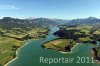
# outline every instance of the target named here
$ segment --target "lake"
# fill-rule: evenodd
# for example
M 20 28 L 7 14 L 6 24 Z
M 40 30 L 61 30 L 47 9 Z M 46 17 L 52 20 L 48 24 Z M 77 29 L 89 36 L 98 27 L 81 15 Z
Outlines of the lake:
M 99 65 L 95 63 L 77 63 L 78 59 L 77 57 L 81 57 L 85 58 L 83 57 L 88 58 L 86 57 L 91 58 L 90 51 L 91 48 L 95 46 L 91 44 L 79 44 L 75 46 L 72 50 L 72 53 L 63 53 L 56 51 L 48 49 L 42 48 L 41 45 L 46 42 L 57 38 L 57 37 L 53 35 L 51 34 L 58 30 L 60 29 L 57 27 L 50 27 L 51 31 L 50 31 L 48 36 L 46 38 L 42 39 L 28 41 L 28 44 L 26 45 L 18 51 L 18 58 L 12 62 L 7 65 L 8 66 L 100 66 L 100 65 Z M 75 58 L 74 62 L 72 63 L 54 63 L 50 64 L 46 63 L 40 63 L 40 57 L 55 58 L 62 58 L 60 57 L 68 58 L 70 57 Z M 90 62 L 92 62 L 92 59 L 89 59 Z M 83 61 L 85 60 L 83 59 L 82 59 Z

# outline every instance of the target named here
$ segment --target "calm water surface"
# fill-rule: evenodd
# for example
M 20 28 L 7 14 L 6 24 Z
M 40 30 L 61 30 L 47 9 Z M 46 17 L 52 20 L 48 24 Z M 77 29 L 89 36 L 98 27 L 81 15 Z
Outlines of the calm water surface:
M 75 59 L 73 63 L 62 63 L 58 64 L 60 63 L 56 64 L 52 63 L 54 64 L 44 64 L 42 63 L 41 65 L 40 61 L 40 57 L 45 57 L 52 58 L 50 57 L 55 58 L 59 58 L 63 57 L 68 58 L 70 57 L 75 58 L 79 56 L 80 57 L 91 57 L 90 52 L 90 48 L 95 47 L 93 45 L 89 44 L 79 44 L 72 49 L 72 53 L 68 53 L 64 54 L 53 50 L 41 48 L 41 44 L 45 43 L 46 42 L 54 39 L 57 38 L 56 36 L 52 35 L 52 33 L 60 29 L 56 27 L 52 27 L 50 28 L 51 30 L 49 34 L 46 38 L 37 40 L 33 40 L 31 41 L 25 46 L 18 51 L 18 58 L 14 61 L 7 65 L 10 66 L 100 66 L 100 65 L 93 63 L 76 63 L 77 59 Z

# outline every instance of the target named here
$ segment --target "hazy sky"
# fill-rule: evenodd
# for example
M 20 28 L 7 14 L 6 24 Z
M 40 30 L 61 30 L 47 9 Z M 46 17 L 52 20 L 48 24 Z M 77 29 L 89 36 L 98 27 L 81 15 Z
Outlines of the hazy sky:
M 54 18 L 67 19 L 84 18 L 89 17 L 91 16 L 100 18 L 100 0 L 0 0 L 0 18 L 5 17 L 5 16 L 8 17 L 22 18 L 35 17 L 39 17 Z

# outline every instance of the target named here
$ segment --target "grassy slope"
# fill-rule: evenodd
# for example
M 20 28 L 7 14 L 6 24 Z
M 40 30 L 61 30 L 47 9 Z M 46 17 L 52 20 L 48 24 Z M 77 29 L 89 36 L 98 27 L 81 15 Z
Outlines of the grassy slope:
M 13 54 L 16 53 L 12 50 L 12 46 L 17 45 L 15 46 L 19 46 L 19 47 L 23 45 L 25 43 L 23 41 L 19 41 L 12 38 L 6 37 L 0 37 L 0 64 L 4 65 L 5 63 L 12 59 L 13 59 Z
M 62 39 L 56 39 L 58 40 L 53 40 L 47 43 L 43 44 L 46 48 L 57 50 L 64 51 L 64 48 L 70 45 L 74 45 L 72 46 L 76 45 L 77 42 L 72 40 Z
M 43 35 L 45 31 L 46 33 L 47 29 L 45 28 L 34 28 L 30 30 L 24 30 L 19 28 L 15 28 L 7 30 L 5 28 L 5 30 L 1 28 L 0 29 L 0 64 L 3 65 L 12 59 L 13 59 L 14 54 L 15 56 L 15 51 L 18 50 L 13 47 L 14 46 L 21 47 L 22 46 L 26 43 L 23 41 L 25 40 L 21 41 L 10 37 L 21 38 L 22 38 L 27 35 L 34 35 L 38 34 L 39 35 L 38 33 L 43 33 Z M 40 38 L 36 36 L 35 38 Z M 3 36 L 2 34 L 3 32 Z M 5 35 L 7 36 L 4 36 Z

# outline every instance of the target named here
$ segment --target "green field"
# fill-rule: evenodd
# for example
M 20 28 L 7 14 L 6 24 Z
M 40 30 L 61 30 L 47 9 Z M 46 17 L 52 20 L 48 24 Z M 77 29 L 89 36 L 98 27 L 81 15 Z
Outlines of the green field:
M 12 38 L 6 37 L 0 37 L 0 64 L 4 65 L 6 63 L 12 59 L 13 59 L 16 53 L 16 50 L 14 50 L 13 46 L 21 47 L 22 46 L 25 44 L 24 41 L 20 41 Z M 17 49 L 17 48 L 16 47 L 16 49 Z
M 8 29 L 9 30 L 0 28 L 0 66 L 4 65 L 5 64 L 11 60 L 16 57 L 16 50 L 25 44 L 25 41 L 29 39 L 33 39 L 44 38 L 48 32 L 48 29 L 46 28 L 40 27 L 36 27 L 38 28 L 33 28 L 29 30 L 25 30 L 20 28 L 16 28 Z
M 67 47 L 70 47 L 70 51 L 72 47 L 77 44 L 77 42 L 72 40 L 62 39 L 55 39 L 57 40 L 53 40 L 42 45 L 46 47 L 44 48 L 52 49 L 60 51 L 68 51 L 64 49 Z

